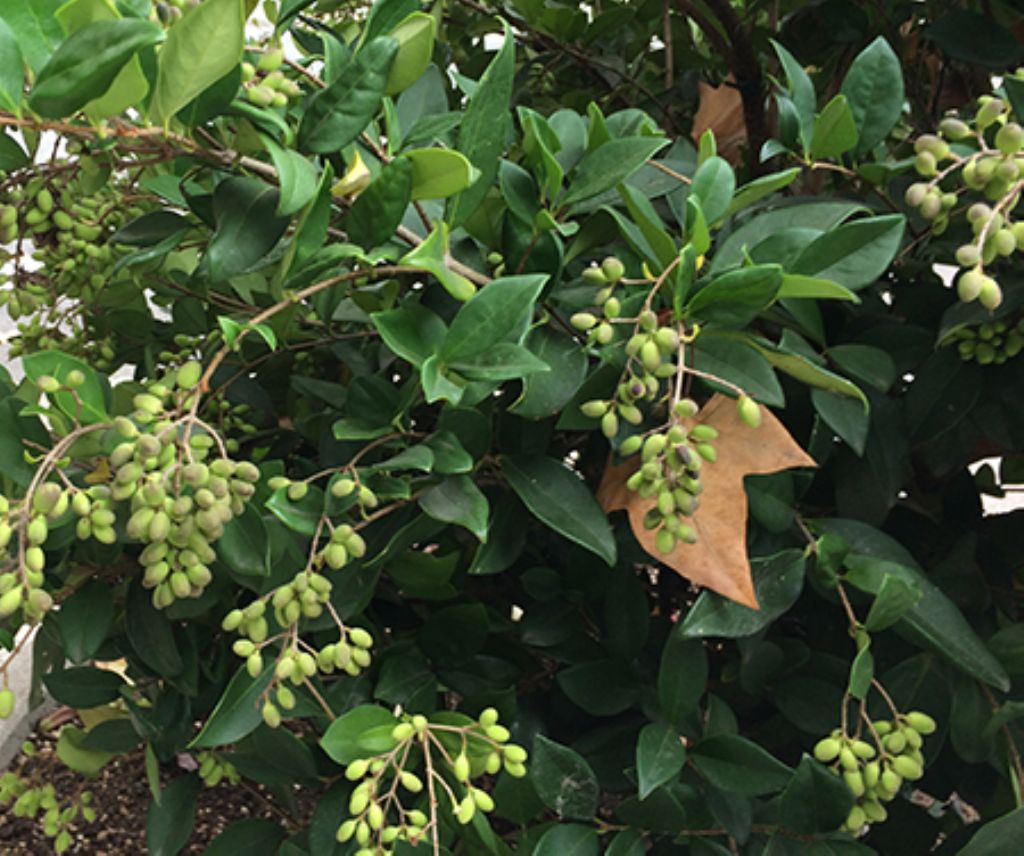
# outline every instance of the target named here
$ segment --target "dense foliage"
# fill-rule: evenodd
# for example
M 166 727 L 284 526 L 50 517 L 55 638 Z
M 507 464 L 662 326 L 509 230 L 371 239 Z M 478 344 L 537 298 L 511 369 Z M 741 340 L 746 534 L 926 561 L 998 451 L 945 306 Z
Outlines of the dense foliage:
M 84 776 L 141 747 L 154 796 L 146 825 L 152 852 L 176 853 L 186 845 L 202 784 L 260 782 L 291 812 L 297 786 L 316 798 L 311 821 L 239 820 L 208 853 L 699 854 L 1007 853 L 1024 835 L 1020 752 L 1024 648 L 1015 511 L 983 515 L 982 497 L 1012 494 L 1024 480 L 1024 288 L 1015 263 L 1024 235 L 1014 216 L 1024 182 L 1024 81 L 1012 71 L 1024 57 L 997 3 L 763 3 L 447 4 L 297 0 L 261 4 L 272 25 L 260 36 L 254 1 L 6 0 L 0 8 L 0 232 L 5 247 L 0 302 L 17 327 L 0 380 L 0 639 L 6 648 L 0 716 L 47 693 L 79 714 L 59 735 L 58 757 Z M 68 795 L 9 773 L 0 778 L 0 801 L 40 822 L 59 853 L 94 815 L 85 789 Z M 720 153 L 713 129 L 689 139 L 698 81 L 729 77 L 740 144 Z M 6 677 L 29 639 L 35 655 L 33 699 L 16 699 Z M 180 772 L 162 790 L 161 764 Z M 172 766 L 192 753 L 195 773 Z

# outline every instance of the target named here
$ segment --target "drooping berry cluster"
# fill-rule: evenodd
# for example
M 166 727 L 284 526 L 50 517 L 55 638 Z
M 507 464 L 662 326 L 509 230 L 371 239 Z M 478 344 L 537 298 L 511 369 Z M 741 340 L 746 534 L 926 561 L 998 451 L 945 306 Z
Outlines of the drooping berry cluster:
M 256 64 L 245 61 L 242 65 L 242 79 L 247 100 L 256 106 L 282 108 L 287 107 L 290 100 L 301 96 L 301 86 L 295 81 L 285 76 L 281 69 L 284 62 L 284 53 L 280 45 L 269 47 L 260 57 Z
M 510 735 L 507 729 L 498 723 L 498 711 L 488 707 L 475 722 L 455 714 L 440 715 L 433 721 L 422 715 L 406 716 L 391 732 L 392 746 L 379 754 L 351 761 L 345 769 L 346 779 L 360 782 L 353 791 L 348 805 L 350 817 L 337 828 L 337 839 L 341 842 L 355 840 L 359 848 L 355 856 L 390 856 L 394 842 L 404 841 L 414 845 L 437 833 L 438 790 L 445 795 L 453 815 L 459 824 L 469 824 L 477 811 L 490 812 L 494 807 L 492 795 L 472 782 L 480 776 L 497 774 L 503 768 L 511 777 L 525 776 L 526 749 L 508 742 Z
M 814 748 L 814 756 L 819 761 L 830 765 L 832 771 L 843 778 L 856 800 L 843 827 L 850 833 L 858 833 L 865 824 L 885 821 L 887 813 L 883 804 L 895 798 L 904 781 L 918 781 L 924 774 L 924 760 L 921 750 L 924 735 L 932 734 L 936 729 L 935 721 L 924 712 L 914 711 L 896 715 L 892 721 L 872 721 L 868 729 L 873 742 L 847 735 L 842 729 L 835 729 L 831 735 L 819 741 Z
M 975 327 L 963 327 L 956 330 L 949 339 L 950 343 L 955 343 L 960 357 L 965 361 L 975 361 L 982 365 L 1000 365 L 1020 354 L 1024 347 L 1024 317 L 1016 322 L 999 320 L 984 323 Z

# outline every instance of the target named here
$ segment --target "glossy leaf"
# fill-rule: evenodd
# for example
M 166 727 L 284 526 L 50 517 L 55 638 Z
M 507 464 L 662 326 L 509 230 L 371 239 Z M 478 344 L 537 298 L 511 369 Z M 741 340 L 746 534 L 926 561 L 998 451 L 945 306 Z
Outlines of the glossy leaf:
M 193 748 L 213 748 L 236 742 L 249 734 L 262 723 L 259 700 L 273 678 L 274 663 L 269 660 L 256 680 L 250 677 L 244 665 L 235 673 L 200 732 L 189 745 Z
M 57 623 L 67 656 L 73 663 L 83 663 L 96 653 L 104 641 L 114 619 L 114 602 L 109 588 L 96 580 L 84 586 L 65 600 L 56 616 Z
M 5 20 L 0 16 L 0 107 L 19 114 L 23 95 L 24 79 L 24 63 L 21 50 L 15 35 Z
M 883 36 L 879 36 L 855 57 L 843 81 L 841 92 L 845 95 L 859 135 L 857 151 L 862 153 L 869 151 L 886 138 L 899 119 L 903 110 L 904 92 L 903 75 L 899 59 Z
M 408 149 L 403 155 L 412 165 L 412 198 L 417 200 L 424 199 L 435 199 L 451 197 L 467 188 L 479 177 L 480 173 L 462 153 L 453 150 L 437 148 Z
M 537 735 L 531 754 L 529 773 L 531 781 L 543 803 L 560 817 L 581 820 L 590 820 L 598 808 L 599 788 L 597 777 L 588 763 L 575 751 L 542 735 Z
M 789 782 L 792 772 L 787 766 L 766 751 L 759 745 L 738 735 L 723 734 L 701 741 L 687 755 L 697 771 L 716 787 L 726 792 L 746 796 L 757 796 L 782 790 Z
M 52 672 L 43 679 L 49 693 L 59 702 L 74 708 L 89 708 L 116 701 L 120 696 L 120 688 L 126 685 L 120 675 L 115 672 L 84 666 Z
M 836 158 L 856 147 L 858 139 L 857 128 L 845 95 L 839 94 L 829 101 L 815 120 L 810 145 L 810 153 L 812 157 L 820 159 Z
M 643 800 L 659 787 L 674 779 L 682 769 L 687 757 L 686 749 L 679 734 L 675 730 L 657 723 L 650 723 L 641 729 L 636 750 L 636 758 L 639 798 Z
M 389 734 L 397 723 L 396 718 L 387 709 L 374 705 L 361 705 L 345 713 L 333 721 L 320 741 L 321 748 L 338 764 L 346 764 L 375 752 L 384 751 L 394 744 Z M 383 746 L 383 750 L 376 747 Z
M 298 140 L 301 148 L 318 153 L 338 152 L 358 137 L 377 111 L 384 93 L 390 69 L 398 49 L 398 41 L 382 35 L 365 45 L 352 61 L 327 88 L 318 92 L 310 99 L 300 125 Z
M 782 282 L 782 269 L 776 265 L 757 265 L 726 273 L 712 280 L 693 296 L 686 308 L 689 315 L 707 322 L 716 322 L 724 326 L 739 327 L 744 326 L 771 304 L 775 300 Z
M 806 248 L 800 255 L 791 272 L 831 280 L 854 291 L 873 283 L 886 269 L 899 249 L 906 223 L 902 215 L 890 214 L 856 220 L 825 233 Z
M 452 476 L 447 478 L 438 485 L 426 491 L 419 499 L 420 508 L 431 517 L 444 523 L 454 523 L 465 527 L 481 541 L 486 541 L 489 507 L 485 496 L 468 476 Z
M 829 771 L 808 755 L 804 754 L 781 798 L 779 819 L 782 827 L 797 834 L 810 835 L 831 832 L 843 824 L 854 802 L 854 796 L 840 777 Z
M 246 15 L 243 0 L 207 0 L 200 5 L 191 8 L 169 31 L 167 41 L 158 57 L 157 78 L 149 110 L 150 115 L 155 123 L 167 124 L 173 116 L 207 88 L 222 78 L 241 62 L 244 44 Z
M 295 213 L 307 205 L 316 195 L 319 179 L 315 166 L 307 159 L 293 150 L 281 147 L 268 135 L 261 135 L 261 141 L 270 154 L 278 175 L 279 195 L 276 213 L 279 217 L 286 217 Z
M 540 838 L 532 852 L 532 856 L 597 856 L 599 849 L 599 841 L 597 831 L 591 827 L 574 824 L 562 824 L 553 826 Z
M 689 191 L 700 200 L 701 208 L 708 223 L 712 224 L 716 222 L 724 215 L 731 205 L 736 184 L 735 175 L 729 163 L 720 157 L 714 156 L 704 161 L 694 174 Z
M 516 334 L 525 332 L 524 324 L 532 315 L 534 304 L 548 278 L 544 275 L 525 275 L 497 279 L 490 283 L 463 306 L 452 321 L 438 354 L 446 363 L 465 362 L 484 353 L 494 345 Z
M 210 242 L 204 259 L 210 278 L 217 283 L 245 271 L 255 265 L 275 246 L 287 227 L 288 219 L 277 216 L 279 192 L 257 179 L 238 177 L 224 180 L 214 192 L 213 207 L 217 228 Z
M 402 21 L 388 34 L 398 42 L 398 50 L 388 75 L 384 94 L 394 95 L 408 88 L 423 74 L 430 62 L 434 47 L 434 42 L 437 24 L 434 17 L 423 12 L 415 11 Z
M 404 157 L 399 157 L 384 166 L 378 175 L 354 202 L 346 220 L 346 225 L 350 240 L 368 249 L 381 245 L 391 237 L 402 220 L 412 198 L 414 168 L 411 161 Z
M 580 203 L 602 194 L 630 176 L 670 142 L 666 139 L 654 137 L 630 137 L 611 140 L 583 157 L 572 174 L 568 188 L 564 196 L 558 200 L 560 205 L 566 206 Z
M 447 330 L 443 321 L 433 312 L 417 303 L 408 302 L 397 308 L 373 314 L 371 318 L 375 326 L 388 347 L 400 357 L 420 368 L 425 360 L 437 352 Z
M 706 651 L 701 641 L 688 638 L 683 631 L 684 625 L 676 625 L 670 633 L 662 652 L 657 681 L 658 698 L 662 714 L 673 727 L 680 728 L 685 720 L 696 711 L 699 700 L 704 694 L 709 674 L 709 665 Z
M 195 811 L 197 798 L 202 787 L 202 780 L 195 773 L 177 777 L 161 789 L 159 800 L 152 801 L 147 812 L 146 827 L 146 851 L 154 856 L 174 856 L 181 851 L 191 837 L 195 822 Z
M 593 496 L 580 478 L 553 459 L 544 457 L 502 458 L 502 471 L 514 491 L 537 519 L 570 540 L 589 550 L 610 565 L 615 563 L 616 549 L 614 538 L 607 520 Z

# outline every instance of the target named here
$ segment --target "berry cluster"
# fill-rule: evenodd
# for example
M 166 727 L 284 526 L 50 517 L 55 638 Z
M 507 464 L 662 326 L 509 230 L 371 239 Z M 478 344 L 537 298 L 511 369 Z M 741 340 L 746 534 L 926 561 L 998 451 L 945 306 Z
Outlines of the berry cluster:
M 302 91 L 300 85 L 295 81 L 285 76 L 281 69 L 284 62 L 284 53 L 280 46 L 272 46 L 263 53 L 255 66 L 249 62 L 242 63 L 242 78 L 247 100 L 256 106 L 282 108 L 287 107 L 290 100 L 301 95 Z
M 1018 204 L 1024 183 L 1024 127 L 1013 120 L 1009 106 L 1001 98 L 986 96 L 979 100 L 979 107 L 970 123 L 952 116 L 942 119 L 937 134 L 922 135 L 915 140 L 915 169 L 919 175 L 930 180 L 912 183 L 905 193 L 905 201 L 933 223 L 933 231 L 938 235 L 948 227 L 951 217 L 963 212 L 973 232 L 973 239 L 957 248 L 956 261 L 964 270 L 957 283 L 958 296 L 965 302 L 977 301 L 990 310 L 999 306 L 1003 297 L 1000 285 L 987 269 L 997 261 L 1024 249 L 1024 222 L 1014 221 L 1012 214 Z M 958 203 L 975 201 L 957 208 Z
M 444 721 L 430 721 L 422 715 L 408 716 L 391 730 L 392 747 L 380 754 L 350 762 L 345 771 L 346 779 L 360 782 L 350 795 L 349 816 L 339 827 L 336 834 L 339 843 L 354 839 L 358 846 L 355 856 L 390 856 L 394 842 L 403 841 L 415 845 L 437 830 L 435 790 L 444 792 L 458 824 L 469 824 L 477 811 L 490 812 L 495 806 L 489 793 L 473 784 L 474 779 L 484 775 L 495 775 L 503 769 L 513 777 L 525 776 L 527 753 L 522 747 L 508 742 L 510 734 L 499 722 L 497 710 L 489 708 L 481 713 L 477 721 L 467 720 L 460 724 L 448 724 L 456 715 L 446 715 Z
M 977 328 L 965 327 L 959 328 L 949 339 L 956 344 L 958 353 L 964 361 L 977 361 L 980 365 L 1001 364 L 1021 353 L 1024 348 L 1024 317 L 1015 323 L 1000 320 L 981 324 Z
M 844 825 L 845 830 L 855 835 L 867 823 L 883 822 L 888 815 L 882 803 L 891 801 L 897 794 L 904 781 L 916 781 L 924 775 L 924 760 L 921 752 L 922 736 L 936 731 L 936 722 L 925 713 L 915 711 L 896 715 L 893 721 L 871 721 L 869 728 L 873 743 L 848 734 L 838 728 L 829 736 L 819 741 L 814 748 L 814 756 L 820 762 L 830 764 L 832 771 L 841 776 L 856 799 Z
M 0 251 L 0 262 L 13 261 L 11 278 L 5 283 L 0 277 L 0 286 L 11 285 L 0 291 L 0 304 L 17 323 L 18 335 L 11 340 L 11 357 L 53 347 L 83 356 L 100 368 L 107 368 L 114 356 L 110 341 L 91 329 L 87 310 L 114 277 L 114 268 L 118 258 L 118 247 L 107 242 L 109 237 L 124 224 L 144 212 L 138 204 L 124 205 L 127 189 L 116 181 L 103 181 L 98 190 L 94 187 L 98 176 L 105 176 L 110 167 L 87 155 L 70 162 L 72 168 L 37 176 L 7 192 L 8 204 L 0 206 L 0 244 L 14 244 L 13 252 Z
M 224 780 L 233 786 L 241 781 L 241 777 L 234 765 L 220 757 L 217 753 L 210 751 L 202 751 L 197 757 L 198 773 L 206 787 L 214 787 Z

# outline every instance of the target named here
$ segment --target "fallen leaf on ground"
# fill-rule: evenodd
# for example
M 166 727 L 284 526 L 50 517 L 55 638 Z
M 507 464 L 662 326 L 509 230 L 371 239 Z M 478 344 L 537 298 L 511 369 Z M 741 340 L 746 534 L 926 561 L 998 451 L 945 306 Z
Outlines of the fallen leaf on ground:
M 714 443 L 718 454 L 716 463 L 705 464 L 701 471 L 703 485 L 700 506 L 690 522 L 699 535 L 696 544 L 678 543 L 671 553 L 664 554 L 655 547 L 655 531 L 644 529 L 643 518 L 647 511 L 656 505 L 656 497 L 645 499 L 627 488 L 626 481 L 639 465 L 639 456 L 634 456 L 621 465 L 607 467 L 597 493 L 597 499 L 606 513 L 623 509 L 627 511 L 634 535 L 647 553 L 685 578 L 753 609 L 758 609 L 747 552 L 746 536 L 748 505 L 743 480 L 746 475 L 766 474 L 794 467 L 817 466 L 816 462 L 799 446 L 779 420 L 762 406 L 762 423 L 756 430 L 740 421 L 734 399 L 716 393 L 701 410 L 696 421 L 716 428 L 720 436 Z

